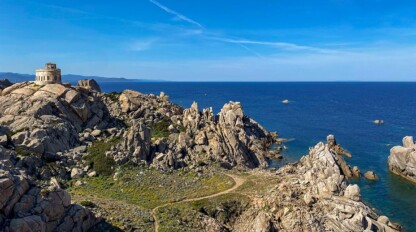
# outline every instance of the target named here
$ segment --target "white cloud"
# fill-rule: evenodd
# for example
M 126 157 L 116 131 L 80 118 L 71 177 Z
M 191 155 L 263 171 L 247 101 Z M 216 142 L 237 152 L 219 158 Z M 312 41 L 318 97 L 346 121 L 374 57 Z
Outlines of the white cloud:
M 142 51 L 151 49 L 154 44 L 157 40 L 156 38 L 151 38 L 149 39 L 143 39 L 134 41 L 130 46 L 130 50 L 135 51 Z
M 218 37 L 211 37 L 212 39 L 220 41 L 229 43 L 233 43 L 241 45 L 245 44 L 258 45 L 269 46 L 283 49 L 293 51 L 308 51 L 322 53 L 338 53 L 339 51 L 328 49 L 319 48 L 315 47 L 299 45 L 293 43 L 281 42 L 259 41 L 252 40 L 238 39 L 233 39 Z
M 172 14 L 173 15 L 178 19 L 185 21 L 189 23 L 197 26 L 201 28 L 205 28 L 202 25 L 194 20 L 191 19 L 186 16 L 175 11 L 171 9 L 166 6 L 162 5 L 162 4 L 155 0 L 148 0 L 152 3 L 168 13 Z

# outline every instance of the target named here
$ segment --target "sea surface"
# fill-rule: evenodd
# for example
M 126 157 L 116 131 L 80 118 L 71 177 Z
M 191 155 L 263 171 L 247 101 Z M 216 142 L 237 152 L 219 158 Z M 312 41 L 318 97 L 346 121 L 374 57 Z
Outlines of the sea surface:
M 112 83 L 102 83 L 101 87 L 104 92 L 121 91 L 125 89 L 131 89 L 144 93 L 151 93 L 158 94 L 162 91 L 169 95 L 171 100 L 186 108 L 190 107 L 193 101 L 198 102 L 200 109 L 212 106 L 215 113 L 218 113 L 224 104 L 230 101 L 238 101 L 242 103 L 244 113 L 253 118 L 264 126 L 270 131 L 277 131 L 280 137 L 290 139 L 285 145 L 289 148 L 284 152 L 285 162 L 293 162 L 297 160 L 303 155 L 308 153 L 308 149 L 320 141 L 325 141 L 328 134 L 335 134 L 338 143 L 351 152 L 353 157 L 347 161 L 352 166 L 357 165 L 362 173 L 372 169 L 381 178 L 377 181 L 369 181 L 362 178 L 357 183 L 360 187 L 363 200 L 377 210 L 379 214 L 387 215 L 390 219 L 403 225 L 407 231 L 416 231 L 416 185 L 389 173 L 387 163 L 389 151 L 393 145 L 402 145 L 402 138 L 407 135 L 412 135 L 416 137 L 416 83 L 325 82 L 321 83 L 314 82 L 266 83 L 241 83 L 231 82 L 221 83 L 209 82 L 205 83 L 195 82 L 160 82 L 156 83 L 130 82 L 114 82 Z M 376 125 L 372 122 L 376 119 L 381 119 L 385 121 L 385 125 Z M 290 104 L 282 104 L 281 100 L 289 99 Z M 280 166 L 278 162 L 271 165 Z

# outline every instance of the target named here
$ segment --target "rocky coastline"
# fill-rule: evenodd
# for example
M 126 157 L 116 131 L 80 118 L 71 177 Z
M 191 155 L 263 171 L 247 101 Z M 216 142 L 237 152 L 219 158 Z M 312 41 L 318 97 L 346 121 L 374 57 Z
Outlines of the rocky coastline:
M 390 151 L 390 155 L 388 158 L 388 162 L 389 170 L 393 173 L 410 181 L 416 184 L 416 146 L 412 136 L 407 136 L 403 138 L 403 146 L 394 146 Z
M 215 172 L 238 177 L 233 180 L 250 180 L 247 176 L 271 179 L 265 190 L 253 192 L 251 187 L 242 184 L 234 189 L 220 191 L 225 186 L 213 190 L 212 198 L 222 195 L 239 194 L 251 200 L 244 204 L 236 198 L 227 198 L 227 202 L 238 203 L 241 207 L 228 212 L 226 216 L 211 214 L 204 208 L 191 213 L 193 220 L 181 218 L 174 219 L 183 227 L 201 231 L 400 231 L 401 227 L 384 216 L 380 216 L 361 201 L 359 186 L 349 185 L 347 179 L 360 176 L 358 168 L 351 168 L 343 158 L 352 156 L 337 143 L 334 136 L 328 136 L 326 144 L 320 143 L 310 149 L 309 153 L 296 163 L 286 165 L 275 171 L 266 169 L 271 158 L 280 156 L 278 151 L 270 148 L 279 141 L 277 133 L 269 132 L 253 119 L 244 114 L 242 105 L 238 102 L 227 102 L 216 116 L 211 108 L 200 110 L 197 103 L 186 109 L 169 101 L 169 97 L 162 92 L 159 96 L 128 90 L 118 93 L 102 93 L 98 84 L 92 80 L 82 80 L 75 86 L 60 84 L 37 85 L 32 82 L 17 83 L 13 85 L 7 82 L 0 83 L 0 226 L 4 231 L 86 231 L 102 226 L 103 222 L 111 224 L 111 219 L 100 210 L 100 199 L 94 198 L 88 203 L 78 204 L 72 200 L 68 189 L 93 185 L 87 181 L 110 180 L 117 184 L 125 180 L 122 169 L 136 174 L 126 179 L 139 179 L 151 170 L 172 175 L 184 176 L 191 172 L 194 184 L 210 174 L 213 181 Z M 142 229 L 123 219 L 118 227 L 124 230 L 139 231 L 158 231 L 159 221 L 157 214 L 163 205 L 167 207 L 175 202 L 185 203 L 191 201 L 182 199 L 159 205 L 146 212 L 147 224 Z M 412 154 L 414 144 L 406 150 L 405 154 Z M 399 158 L 392 159 L 392 166 L 397 165 Z M 196 197 L 195 201 L 205 199 Z

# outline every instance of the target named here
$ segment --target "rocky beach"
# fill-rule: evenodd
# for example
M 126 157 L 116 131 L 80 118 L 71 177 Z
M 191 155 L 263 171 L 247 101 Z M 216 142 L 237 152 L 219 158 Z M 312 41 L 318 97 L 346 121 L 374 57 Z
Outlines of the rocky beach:
M 339 145 L 333 135 L 328 136 L 325 143 L 320 142 L 309 149 L 309 153 L 296 162 L 287 164 L 277 169 L 268 168 L 270 161 L 281 157 L 278 147 L 282 145 L 277 133 L 269 131 L 244 113 L 242 104 L 238 102 L 226 102 L 216 116 L 211 108 L 200 109 L 195 101 L 188 110 L 171 102 L 169 96 L 162 92 L 158 95 L 141 93 L 133 90 L 125 90 L 121 92 L 101 93 L 101 87 L 93 80 L 82 80 L 75 86 L 68 84 L 54 84 L 38 85 L 32 82 L 14 83 L 1 81 L 0 102 L 0 229 L 7 231 L 200 231 L 402 231 L 401 226 L 375 211 L 362 201 L 359 185 L 351 184 L 349 180 L 361 177 L 359 167 L 351 167 L 343 157 L 351 157 L 350 153 Z M 404 147 L 394 147 L 389 162 L 390 170 L 409 179 L 414 177 L 414 167 L 406 160 L 412 160 L 414 148 L 413 139 L 405 138 Z

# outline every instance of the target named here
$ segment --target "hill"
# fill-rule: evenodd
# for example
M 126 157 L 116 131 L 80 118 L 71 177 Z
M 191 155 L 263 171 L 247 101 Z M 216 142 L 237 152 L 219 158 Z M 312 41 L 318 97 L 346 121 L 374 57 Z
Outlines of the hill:
M 121 77 L 109 77 L 91 76 L 87 76 L 72 74 L 64 74 L 66 75 L 62 75 L 62 80 L 65 82 L 75 83 L 79 80 L 84 79 L 94 79 L 98 82 L 100 83 L 105 82 L 146 82 L 162 81 L 164 80 L 159 80 L 137 79 L 129 79 Z M 0 80 L 5 79 L 7 79 L 14 83 L 22 82 L 27 81 L 31 81 L 35 79 L 35 75 L 29 74 L 24 74 L 9 72 L 0 72 Z

